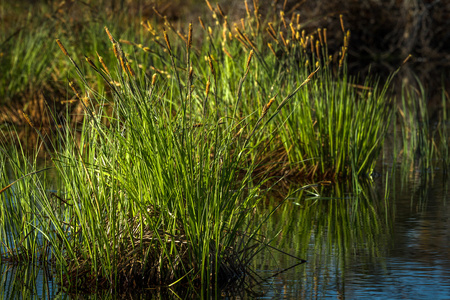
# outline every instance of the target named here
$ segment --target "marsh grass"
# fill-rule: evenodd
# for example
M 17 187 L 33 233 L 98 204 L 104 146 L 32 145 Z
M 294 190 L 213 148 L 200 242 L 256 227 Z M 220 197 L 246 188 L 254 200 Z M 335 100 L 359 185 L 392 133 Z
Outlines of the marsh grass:
M 212 19 L 178 28 L 162 15 L 163 27 L 143 21 L 140 39 L 131 41 L 119 38 L 120 30 L 116 27 L 106 27 L 102 38 L 95 34 L 81 45 L 72 42 L 77 32 L 69 31 L 55 42 L 65 59 L 60 65 L 70 64 L 68 91 L 79 109 L 80 118 L 68 107 L 64 117 L 49 113 L 55 132 L 50 139 L 26 112 L 21 114 L 42 141 L 37 147 L 45 150 L 57 175 L 52 192 L 45 178 L 45 168 L 38 167 L 36 156 L 30 159 L 19 145 L 10 149 L 2 145 L 0 159 L 9 169 L 2 167 L 1 220 L 2 259 L 20 261 L 38 260 L 56 263 L 59 282 L 69 291 L 93 292 L 102 289 L 128 290 L 156 285 L 171 288 L 175 286 L 208 289 L 247 278 L 252 257 L 268 245 L 260 236 L 261 228 L 274 211 L 261 212 L 257 204 L 267 190 L 290 174 L 297 178 L 332 179 L 369 177 L 380 152 L 390 120 L 392 103 L 386 95 L 387 86 L 368 79 L 362 85 L 347 75 L 346 60 L 350 35 L 341 19 L 343 35 L 342 46 L 334 54 L 328 49 L 326 29 L 304 32 L 298 15 L 287 16 L 282 12 L 262 17 L 256 0 L 241 21 L 232 25 L 220 7 L 209 6 Z M 349 227 L 357 221 L 345 219 L 344 210 L 361 208 L 360 202 L 348 200 L 346 206 L 330 205 L 332 212 L 339 211 L 343 219 L 338 221 Z M 366 202 L 364 212 L 372 216 L 371 206 Z M 359 180 L 353 180 L 354 190 L 361 190 Z
M 347 270 L 349 263 L 356 262 L 364 264 L 379 262 L 380 257 L 386 257 L 385 247 L 390 241 L 385 238 L 393 232 L 394 210 L 390 201 L 386 202 L 384 193 L 370 182 L 362 182 L 357 186 L 352 187 L 353 181 L 345 183 L 336 183 L 329 185 L 318 185 L 314 189 L 302 190 L 290 189 L 290 195 L 285 202 L 261 228 L 261 235 L 273 237 L 271 244 L 295 254 L 308 260 L 304 266 L 285 271 L 290 273 L 280 275 L 276 281 L 270 278 L 271 274 L 265 270 L 279 270 L 288 266 L 295 266 L 296 260 L 277 251 L 267 248 L 256 256 L 253 262 L 255 270 L 260 270 L 258 280 L 265 283 L 261 286 L 255 286 L 256 290 L 261 290 L 265 286 L 277 285 L 277 280 L 283 282 L 283 278 L 296 278 L 297 280 L 286 286 L 287 290 L 306 298 L 317 295 L 317 287 L 327 286 L 327 290 L 339 289 L 339 285 L 334 284 Z M 264 210 L 272 210 L 280 203 L 276 197 L 260 203 Z M 381 185 L 389 189 L 392 184 L 392 180 L 387 178 Z M 271 291 L 276 289 L 272 286 Z
M 402 170 L 410 170 L 422 172 L 429 172 L 436 167 L 442 168 L 444 172 L 448 172 L 449 162 L 449 140 L 448 129 L 449 131 L 448 108 L 449 98 L 445 91 L 445 87 L 442 87 L 442 96 L 436 116 L 432 119 L 429 114 L 429 109 L 427 106 L 427 93 L 419 81 L 417 81 L 418 89 L 410 89 L 404 86 L 402 90 L 402 96 L 396 119 L 396 123 L 400 125 L 400 130 L 395 131 L 401 138 L 401 144 L 397 149 L 397 161 L 401 166 Z

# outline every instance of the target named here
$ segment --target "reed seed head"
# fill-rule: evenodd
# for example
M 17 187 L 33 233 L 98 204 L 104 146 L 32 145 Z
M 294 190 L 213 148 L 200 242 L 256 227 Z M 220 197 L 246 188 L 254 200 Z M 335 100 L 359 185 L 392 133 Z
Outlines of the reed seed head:
M 208 7 L 213 13 L 215 12 L 213 8 L 208 0 L 205 0 Z
M 117 43 L 113 43 L 113 51 L 115 56 L 119 61 L 120 57 L 119 52 L 118 53 Z
M 250 15 L 250 11 L 247 0 L 245 0 L 245 5 L 247 16 L 248 17 L 250 18 L 251 14 Z
M 208 80 L 206 84 L 206 89 L 205 94 L 207 99 L 210 89 L 210 85 L 211 83 L 209 77 Z
M 97 69 L 97 68 L 91 59 L 85 55 L 85 59 L 91 67 L 95 70 Z
M 225 15 L 220 5 L 218 4 L 220 3 L 216 3 L 216 5 L 217 9 L 222 17 L 225 18 Z
M 271 98 L 268 103 L 264 106 L 261 117 L 262 118 L 266 115 L 271 105 L 274 103 L 276 96 L 272 98 Z
M 208 55 L 208 61 L 210 69 L 213 75 L 215 75 L 215 72 L 214 67 L 212 61 L 212 59 L 210 55 Z
M 341 28 L 343 33 L 345 33 L 345 29 L 344 25 L 343 16 L 341 13 L 339 17 L 340 17 L 340 22 Z
M 104 28 L 111 42 L 111 43 L 115 43 L 115 41 L 112 35 L 107 27 L 105 26 Z
M 29 116 L 22 111 L 21 112 L 22 114 L 25 119 L 28 123 L 33 129 L 35 128 L 33 123 L 30 119 Z
M 188 39 L 187 42 L 187 49 L 190 49 L 192 45 L 192 23 L 189 23 Z
M 163 33 L 166 44 L 169 51 L 171 52 L 171 48 L 168 36 L 166 31 L 164 29 Z
M 200 24 L 204 31 L 205 30 L 206 32 L 206 28 L 200 16 L 198 17 L 199 21 Z
M 232 55 L 229 53 L 225 47 L 222 48 L 224 52 L 229 58 L 233 59 Z
M 249 69 L 249 66 L 254 53 L 254 52 L 255 51 L 251 50 L 248 57 L 246 65 L 246 69 Z
M 135 74 L 131 67 L 130 63 L 127 61 L 126 63 L 127 69 L 129 73 L 132 77 L 135 77 Z
M 412 54 L 409 54 L 406 59 L 402 62 L 402 65 L 407 63 L 412 57 Z
M 317 29 L 319 39 L 320 41 L 320 45 L 323 46 L 323 42 L 322 29 L 320 28 Z
M 101 64 L 104 70 L 107 74 L 110 74 L 109 70 L 105 63 L 103 59 L 98 53 L 97 51 L 96 53 L 98 57 L 99 61 Z
M 65 56 L 69 56 L 68 53 L 63 45 L 59 39 L 56 39 L 56 41 L 62 52 L 63 52 Z

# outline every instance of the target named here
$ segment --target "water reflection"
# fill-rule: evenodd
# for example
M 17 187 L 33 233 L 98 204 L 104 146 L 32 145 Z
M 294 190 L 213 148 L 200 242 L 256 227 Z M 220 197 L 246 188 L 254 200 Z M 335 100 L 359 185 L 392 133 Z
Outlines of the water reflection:
M 57 291 L 57 287 L 53 280 L 52 271 L 44 266 L 28 265 L 24 265 L 14 266 L 6 264 L 1 264 L 0 267 L 1 272 L 0 287 L 0 299 L 54 299 L 58 297 L 61 298 L 62 295 Z
M 410 176 L 401 176 L 391 173 L 388 185 L 381 176 L 375 183 L 354 184 L 350 183 L 320 187 L 315 191 L 294 195 L 287 200 L 262 227 L 261 234 L 267 237 L 275 237 L 270 244 L 289 254 L 309 260 L 308 262 L 286 270 L 299 263 L 297 259 L 274 250 L 265 250 L 255 259 L 252 266 L 257 272 L 249 284 L 251 293 L 238 289 L 237 293 L 241 299 L 321 299 L 325 298 L 350 299 L 368 298 L 409 299 L 447 299 L 450 293 L 450 208 L 448 204 L 449 180 L 443 174 L 423 172 Z M 4 263 L 1 267 L 0 299 L 28 299 L 83 298 L 82 295 L 69 296 L 60 291 L 51 275 L 51 271 L 37 266 L 9 266 Z M 168 290 L 149 290 L 147 294 L 126 295 L 131 299 L 142 299 L 154 297 L 167 298 L 200 298 L 199 293 L 175 294 Z M 271 210 L 279 204 L 280 199 L 271 199 L 262 203 L 261 213 Z M 117 295 L 107 294 L 87 296 L 99 299 L 121 297 Z M 236 293 L 230 293 L 230 299 L 236 299 Z
M 271 279 L 260 286 L 260 290 L 265 293 L 264 299 L 320 299 L 324 298 L 353 299 L 358 298 L 421 299 L 426 298 L 447 299 L 450 294 L 450 226 L 450 209 L 446 202 L 449 184 L 447 178 L 436 174 L 432 176 L 418 176 L 408 182 L 397 177 L 395 181 L 389 181 L 387 191 L 384 184 L 374 185 L 370 184 L 362 185 L 360 194 L 353 192 L 343 185 L 336 185 L 329 189 L 325 188 L 318 192 L 324 197 L 309 199 L 304 195 L 287 203 L 278 211 L 264 229 L 266 237 L 283 230 L 272 244 L 292 254 L 307 259 L 307 263 Z M 262 277 L 267 277 L 275 271 L 294 264 L 294 260 L 273 251 L 264 251 L 254 265 Z M 269 210 L 274 205 L 271 201 L 267 206 Z

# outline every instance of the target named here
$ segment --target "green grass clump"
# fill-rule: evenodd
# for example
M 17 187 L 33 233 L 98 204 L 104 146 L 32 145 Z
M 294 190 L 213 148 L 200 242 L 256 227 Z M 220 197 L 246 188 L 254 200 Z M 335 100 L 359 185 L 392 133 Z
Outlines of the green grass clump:
M 172 286 L 178 284 L 207 288 L 245 277 L 251 260 L 262 244 L 255 238 L 265 219 L 258 210 L 261 188 L 270 176 L 278 178 L 291 174 L 305 177 L 335 179 L 370 174 L 379 155 L 391 117 L 391 103 L 386 96 L 386 87 L 368 80 L 360 86 L 346 74 L 346 56 L 350 33 L 344 30 L 342 46 L 334 53 L 328 48 L 326 28 L 306 33 L 301 27 L 298 15 L 292 15 L 289 23 L 283 12 L 262 18 L 256 1 L 255 6 L 240 23 L 232 24 L 219 6 L 212 8 L 214 25 L 210 27 L 200 18 L 200 25 L 177 28 L 162 16 L 164 26 L 144 21 L 141 34 L 132 41 L 116 38 L 118 28 L 107 30 L 103 38 L 93 34 L 93 45 L 85 41 L 82 47 L 71 42 L 77 32 L 66 32 L 67 39 L 55 40 L 66 60 L 60 66 L 70 65 L 68 90 L 78 104 L 80 117 L 71 115 L 73 111 L 68 107 L 64 116 L 52 114 L 55 135 L 50 140 L 25 112 L 22 116 L 38 134 L 57 174 L 52 192 L 45 180 L 45 169 L 37 168 L 36 157 L 31 163 L 19 146 L 9 151 L 2 145 L 0 159 L 12 169 L 11 175 L 3 167 L 0 239 L 4 242 L 1 259 L 22 261 L 32 259 L 54 263 L 60 272 L 59 281 L 67 288 L 91 291 L 103 288 L 125 289 L 155 285 Z

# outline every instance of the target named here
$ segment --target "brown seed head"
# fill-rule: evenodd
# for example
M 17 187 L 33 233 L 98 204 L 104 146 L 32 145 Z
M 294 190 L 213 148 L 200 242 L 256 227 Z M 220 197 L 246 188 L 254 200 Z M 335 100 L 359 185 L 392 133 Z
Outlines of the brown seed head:
M 85 59 L 88 63 L 93 69 L 97 69 L 97 68 L 91 59 L 85 55 Z
M 229 58 L 233 59 L 232 55 L 229 53 L 225 47 L 222 48 L 224 52 Z
M 272 104 L 274 103 L 276 96 L 272 98 L 271 98 L 268 103 L 264 106 L 261 117 L 262 119 L 267 113 L 267 112 Z
M 169 51 L 171 51 L 171 48 L 168 36 L 166 31 L 164 29 L 163 33 L 166 44 Z
M 250 15 L 250 11 L 247 0 L 245 0 L 245 6 L 247 14 L 247 17 L 250 17 L 251 13 Z
M 206 28 L 200 16 L 198 17 L 199 21 L 200 24 L 204 31 L 205 29 L 206 31 Z
M 107 34 L 109 38 L 112 43 L 115 43 L 115 41 L 112 35 L 107 27 L 106 26 L 104 27 Z
M 118 50 L 117 45 L 116 43 L 115 43 L 113 43 L 113 49 L 115 56 L 119 61 L 120 57 Z
M 316 55 L 320 60 L 320 44 L 318 40 L 316 40 L 316 48 L 315 46 L 316 51 Z
M 251 50 L 248 57 L 246 65 L 246 69 L 248 69 L 253 55 L 255 53 L 253 52 L 255 51 Z
M 191 80 L 192 82 L 193 73 L 193 69 L 191 66 L 189 72 L 189 78 L 188 76 L 190 82 Z
M 131 67 L 130 63 L 127 61 L 126 64 L 129 74 L 133 77 L 135 76 L 135 74 Z
M 29 116 L 22 111 L 21 112 L 25 119 L 32 128 L 35 128 L 33 123 L 30 119 Z
M 268 46 L 272 52 L 275 57 L 276 57 L 276 53 L 273 48 L 271 43 L 268 43 Z
M 101 64 L 103 68 L 106 73 L 110 74 L 109 70 L 106 65 L 103 59 L 98 53 L 99 52 L 96 52 L 98 57 L 99 61 Z
M 157 75 L 157 73 L 153 74 L 152 78 L 151 85 L 154 86 L 156 81 Z
M 188 39 L 187 42 L 187 49 L 190 49 L 192 45 L 192 23 L 189 23 Z
M 216 5 L 217 9 L 222 17 L 225 18 L 225 15 L 220 5 L 217 3 Z
M 208 77 L 208 80 L 206 84 L 206 90 L 205 95 L 206 93 L 206 97 L 207 99 L 210 89 L 210 83 L 211 85 L 210 80 Z
M 208 0 L 205 0 L 208 7 L 214 14 L 215 12 L 213 8 L 209 2 Z
M 320 45 L 323 46 L 323 43 L 322 30 L 323 29 L 319 28 L 317 30 L 319 39 L 320 41 Z
M 56 39 L 56 41 L 61 50 L 64 54 L 64 55 L 69 56 L 68 53 L 63 45 L 59 39 Z
M 345 29 L 343 20 L 343 16 L 344 15 L 340 14 L 340 22 L 341 28 L 343 33 L 345 33 Z
M 211 56 L 209 54 L 208 58 L 208 62 L 210 67 L 210 69 L 213 75 L 215 74 L 214 66 L 213 65 Z

